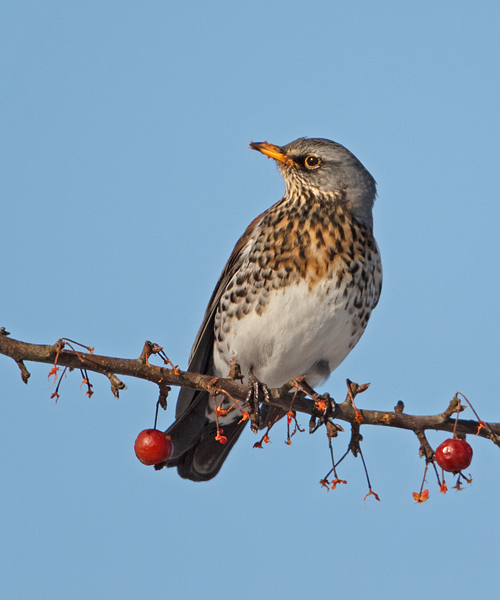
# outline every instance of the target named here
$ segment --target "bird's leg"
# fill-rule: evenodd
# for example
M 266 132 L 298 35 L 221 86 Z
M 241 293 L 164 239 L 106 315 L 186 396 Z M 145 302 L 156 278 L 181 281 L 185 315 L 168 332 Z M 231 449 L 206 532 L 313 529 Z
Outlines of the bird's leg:
M 265 402 L 268 403 L 270 399 L 270 393 L 267 385 L 259 381 L 255 375 L 251 367 L 249 370 L 248 380 L 249 388 L 246 401 L 250 408 L 250 412 L 251 428 L 254 433 L 258 432 L 259 428 L 260 414 L 259 416 L 261 402 Z
M 316 394 L 313 398 L 315 405 L 315 410 L 316 414 L 311 416 L 309 427 L 310 433 L 314 433 L 321 425 L 326 424 L 328 429 L 328 424 L 333 425 L 333 418 L 335 417 L 336 405 L 334 399 L 327 393 L 320 395 Z M 335 425 L 336 427 L 340 426 Z
M 327 393 L 320 395 L 309 385 L 305 379 L 305 375 L 301 377 L 291 380 L 290 385 L 303 392 L 306 396 L 310 396 L 315 403 L 315 413 L 311 417 L 309 425 L 309 429 L 310 433 L 314 433 L 321 425 L 329 423 L 333 425 L 333 419 L 335 415 L 335 409 L 336 405 L 334 399 Z

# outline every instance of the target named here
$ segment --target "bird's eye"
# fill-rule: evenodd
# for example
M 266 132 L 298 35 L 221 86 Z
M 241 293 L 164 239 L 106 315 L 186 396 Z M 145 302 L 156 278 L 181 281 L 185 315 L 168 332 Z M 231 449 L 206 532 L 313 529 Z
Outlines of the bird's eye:
M 309 169 L 313 169 L 318 168 L 320 164 L 320 160 L 317 156 L 313 155 L 310 155 L 306 157 L 304 162 L 305 166 Z

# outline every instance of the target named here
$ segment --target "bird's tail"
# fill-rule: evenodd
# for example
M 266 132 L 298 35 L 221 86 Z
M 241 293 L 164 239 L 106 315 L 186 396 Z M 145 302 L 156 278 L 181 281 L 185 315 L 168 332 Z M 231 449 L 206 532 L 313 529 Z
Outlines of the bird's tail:
M 223 443 L 216 439 L 217 433 L 216 423 L 207 417 L 207 405 L 211 396 L 207 392 L 182 389 L 181 393 L 193 395 L 189 408 L 179 415 L 166 432 L 172 439 L 174 450 L 172 457 L 163 464 L 168 467 L 177 467 L 180 476 L 193 481 L 208 481 L 217 475 L 229 453 L 241 434 L 246 424 L 246 420 L 242 422 L 239 418 L 230 423 L 223 424 L 223 436 L 228 440 Z

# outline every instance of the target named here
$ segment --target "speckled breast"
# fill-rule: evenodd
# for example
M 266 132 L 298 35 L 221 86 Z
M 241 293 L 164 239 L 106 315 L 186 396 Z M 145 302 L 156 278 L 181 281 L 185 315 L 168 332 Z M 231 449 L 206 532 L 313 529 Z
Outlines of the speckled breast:
M 271 387 L 281 386 L 291 378 L 305 375 L 311 386 L 326 378 L 342 361 L 358 341 L 379 298 L 382 278 L 380 256 L 370 227 L 360 225 L 352 218 L 341 194 L 326 196 L 307 195 L 299 198 L 283 199 L 267 212 L 255 227 L 241 253 L 240 264 L 221 298 L 215 317 L 214 365 L 217 375 L 227 376 L 230 358 L 235 355 L 245 375 L 252 366 L 257 377 Z

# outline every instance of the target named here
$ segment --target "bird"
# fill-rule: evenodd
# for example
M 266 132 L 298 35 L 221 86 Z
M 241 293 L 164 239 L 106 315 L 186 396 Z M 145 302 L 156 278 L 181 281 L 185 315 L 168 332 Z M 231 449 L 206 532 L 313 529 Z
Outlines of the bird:
M 313 388 L 325 381 L 357 344 L 379 299 L 382 285 L 382 269 L 379 249 L 373 235 L 372 210 L 376 196 L 376 182 L 370 173 L 350 151 L 340 144 L 324 138 L 300 138 L 282 146 L 261 142 L 251 142 L 250 147 L 275 161 L 284 180 L 286 191 L 280 200 L 253 220 L 237 242 L 213 292 L 190 354 L 188 371 L 226 378 L 235 360 L 247 382 L 253 377 L 270 388 L 277 388 L 300 378 Z M 239 410 L 232 410 L 218 419 L 227 443 L 218 440 L 213 398 L 205 391 L 181 388 L 177 401 L 175 420 L 165 433 L 172 438 L 174 452 L 164 465 L 177 468 L 179 476 L 194 481 L 207 481 L 215 477 L 246 425 Z M 229 408 L 230 400 L 225 399 L 224 407 Z

